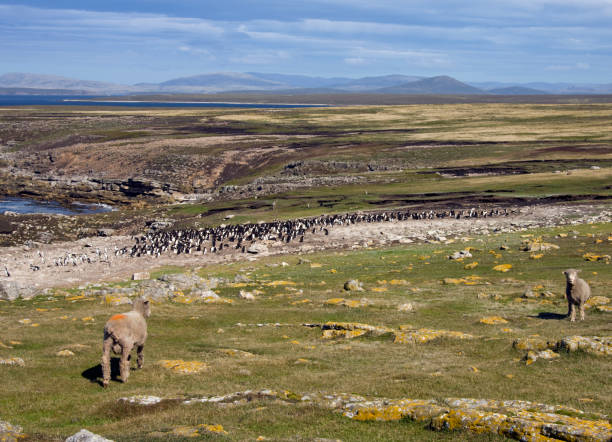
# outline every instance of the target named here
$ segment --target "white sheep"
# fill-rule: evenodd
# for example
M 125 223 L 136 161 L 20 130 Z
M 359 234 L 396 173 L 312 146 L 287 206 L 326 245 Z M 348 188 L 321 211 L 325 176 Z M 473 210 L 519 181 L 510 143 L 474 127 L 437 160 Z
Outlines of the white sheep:
M 577 276 L 580 270 L 572 269 L 568 269 L 563 272 L 566 278 L 566 296 L 568 303 L 568 314 L 571 322 L 575 322 L 575 309 L 577 305 L 580 311 L 580 319 L 585 320 L 585 312 L 584 310 L 586 301 L 588 300 L 591 294 L 590 288 L 587 282 Z
M 138 368 L 142 368 L 144 360 L 143 350 L 147 335 L 147 327 L 146 320 L 150 315 L 150 308 L 149 301 L 142 298 L 138 298 L 133 301 L 133 307 L 132 311 L 112 316 L 106 324 L 104 328 L 104 335 L 102 361 L 103 386 L 107 387 L 110 380 L 110 354 L 111 350 L 116 354 L 121 354 L 120 371 L 122 382 L 126 382 L 129 376 L 130 364 L 130 353 L 135 345 L 137 348 L 137 360 Z

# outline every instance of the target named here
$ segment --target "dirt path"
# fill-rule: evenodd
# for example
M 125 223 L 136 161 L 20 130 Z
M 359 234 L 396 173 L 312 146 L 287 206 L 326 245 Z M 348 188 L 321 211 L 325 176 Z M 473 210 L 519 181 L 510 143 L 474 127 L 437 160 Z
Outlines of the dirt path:
M 341 249 L 350 249 L 425 241 L 445 241 L 469 235 L 484 235 L 497 232 L 510 232 L 529 228 L 595 222 L 612 222 L 612 209 L 609 205 L 595 206 L 575 206 L 558 205 L 522 208 L 519 214 L 500 218 L 471 219 L 417 220 L 332 227 L 327 237 L 321 232 L 305 235 L 304 242 L 286 244 L 273 241 L 263 241 L 268 248 L 268 252 L 256 255 L 244 254 L 231 248 L 217 254 L 203 254 L 178 255 L 167 253 L 157 258 L 150 256 L 131 258 L 127 256 L 115 256 L 114 249 L 134 245 L 130 236 L 99 237 L 87 238 L 72 242 L 13 247 L 0 249 L 0 281 L 14 281 L 27 291 L 38 293 L 47 288 L 56 287 L 71 287 L 103 281 L 118 281 L 128 279 L 136 272 L 148 271 L 163 266 L 171 265 L 196 267 L 214 263 L 254 260 L 261 256 L 309 253 L 315 251 Z M 67 265 L 59 266 L 55 264 L 59 259 L 67 261 Z M 11 277 L 4 276 L 5 265 Z

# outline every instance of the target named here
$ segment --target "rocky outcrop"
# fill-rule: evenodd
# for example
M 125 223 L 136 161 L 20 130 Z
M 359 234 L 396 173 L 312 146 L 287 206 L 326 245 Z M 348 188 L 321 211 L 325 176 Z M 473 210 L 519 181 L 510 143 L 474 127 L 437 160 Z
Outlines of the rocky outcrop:
M 111 440 L 103 437 L 93 433 L 85 429 L 82 429 L 77 433 L 67 438 L 64 442 L 114 442 Z
M 461 430 L 480 434 L 484 433 L 495 434 L 522 441 L 536 441 L 552 440 L 606 442 L 612 439 L 612 426 L 607 416 L 595 413 L 586 413 L 580 410 L 561 405 L 550 405 L 519 400 L 498 400 L 463 398 L 449 398 L 441 400 L 425 399 L 409 399 L 367 398 L 357 395 L 341 393 L 332 394 L 316 393 L 301 394 L 285 390 L 278 391 L 265 389 L 237 392 L 222 396 L 193 397 L 183 400 L 182 404 L 205 403 L 221 406 L 250 404 L 256 401 L 268 401 L 290 405 L 305 404 L 341 413 L 344 417 L 359 421 L 388 421 L 399 422 L 409 420 L 428 423 L 428 427 L 436 431 Z M 142 397 L 130 397 L 119 400 L 134 406 L 145 406 L 151 402 Z M 177 399 L 166 399 L 156 398 L 154 404 Z

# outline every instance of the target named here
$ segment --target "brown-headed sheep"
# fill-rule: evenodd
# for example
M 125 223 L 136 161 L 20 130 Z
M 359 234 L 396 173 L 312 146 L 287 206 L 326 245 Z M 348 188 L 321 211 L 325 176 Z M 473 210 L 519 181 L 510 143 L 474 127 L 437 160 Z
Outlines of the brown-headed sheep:
M 591 294 L 590 288 L 587 282 L 577 276 L 580 270 L 572 269 L 568 269 L 563 272 L 566 278 L 566 296 L 568 303 L 568 314 L 571 322 L 575 322 L 575 317 L 576 313 L 575 310 L 577 306 L 580 311 L 580 319 L 585 320 L 585 304 Z
M 133 301 L 133 307 L 132 311 L 112 316 L 106 324 L 104 328 L 104 335 L 102 361 L 103 386 L 107 387 L 110 380 L 111 371 L 110 368 L 110 354 L 111 350 L 116 354 L 121 354 L 120 369 L 121 380 L 126 383 L 129 376 L 130 364 L 130 353 L 135 345 L 137 348 L 137 360 L 138 368 L 142 368 L 144 360 L 143 350 L 147 335 L 147 327 L 146 320 L 150 315 L 150 308 L 149 301 L 142 298 L 138 298 Z

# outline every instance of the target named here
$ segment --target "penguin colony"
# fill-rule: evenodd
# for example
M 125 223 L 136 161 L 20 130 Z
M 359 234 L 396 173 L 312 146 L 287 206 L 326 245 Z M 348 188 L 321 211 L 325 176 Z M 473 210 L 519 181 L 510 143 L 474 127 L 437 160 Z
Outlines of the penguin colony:
M 269 240 L 287 243 L 294 241 L 304 242 L 304 235 L 321 233 L 329 235 L 329 229 L 335 226 L 358 224 L 414 220 L 481 218 L 507 216 L 517 211 L 505 209 L 478 210 L 473 208 L 469 210 L 415 211 L 406 210 L 330 215 L 322 215 L 317 217 L 253 224 L 224 225 L 200 229 L 164 230 L 151 232 L 135 237 L 135 243 L 131 248 L 125 247 L 115 251 L 115 255 L 127 255 L 131 257 L 152 256 L 158 257 L 167 252 L 178 254 L 197 254 L 218 253 L 226 249 L 233 248 L 244 253 L 257 241 Z

